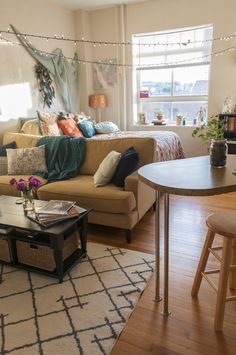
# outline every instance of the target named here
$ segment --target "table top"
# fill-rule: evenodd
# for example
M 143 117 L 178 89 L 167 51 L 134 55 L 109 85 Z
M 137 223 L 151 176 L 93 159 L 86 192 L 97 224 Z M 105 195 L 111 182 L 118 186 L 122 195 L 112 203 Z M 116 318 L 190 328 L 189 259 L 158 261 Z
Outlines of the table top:
M 232 174 L 232 169 L 236 169 L 236 155 L 228 155 L 227 160 L 227 165 L 222 168 L 211 167 L 209 156 L 205 156 L 168 161 L 149 164 L 142 167 L 138 170 L 138 175 L 141 181 L 142 181 L 154 189 L 172 194 L 190 196 L 206 196 L 219 194 L 236 191 L 236 175 Z
M 53 235 L 58 235 L 65 232 L 72 226 L 89 213 L 92 209 L 88 209 L 77 217 L 69 219 L 66 221 L 61 222 L 53 226 L 46 228 L 41 226 L 35 222 L 29 219 L 24 213 L 22 204 L 16 204 L 16 200 L 19 200 L 19 198 L 5 195 L 0 195 L 0 224 L 21 229 Z M 37 208 L 41 207 L 49 201 L 34 200 L 35 206 Z

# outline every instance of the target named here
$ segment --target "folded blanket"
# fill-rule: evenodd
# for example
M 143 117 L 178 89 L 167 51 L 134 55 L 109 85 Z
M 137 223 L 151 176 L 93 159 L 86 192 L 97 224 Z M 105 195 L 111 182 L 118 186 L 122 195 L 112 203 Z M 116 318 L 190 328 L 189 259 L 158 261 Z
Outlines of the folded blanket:
M 72 137 L 64 136 L 44 136 L 37 141 L 37 146 L 41 145 L 45 145 L 46 162 L 48 170 L 48 172 L 41 173 L 41 172 L 36 174 L 48 180 L 48 182 L 53 182 L 55 181 L 68 179 L 78 175 L 80 168 L 83 163 L 85 159 L 86 149 L 86 142 L 85 138 Z

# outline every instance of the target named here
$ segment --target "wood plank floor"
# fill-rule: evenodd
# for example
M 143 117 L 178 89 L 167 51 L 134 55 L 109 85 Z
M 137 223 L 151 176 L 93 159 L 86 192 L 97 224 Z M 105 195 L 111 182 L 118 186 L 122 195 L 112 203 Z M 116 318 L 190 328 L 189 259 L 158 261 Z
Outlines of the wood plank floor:
M 204 280 L 197 299 L 193 299 L 190 294 L 193 280 L 206 232 L 205 218 L 210 212 L 225 210 L 236 212 L 236 193 L 222 195 L 210 197 L 189 197 L 171 196 L 170 201 L 170 307 L 172 314 L 167 318 L 160 315 L 164 302 L 157 303 L 153 302 L 154 292 L 154 282 L 152 278 L 125 327 L 113 350 L 111 355 L 133 355 L 158 354 L 162 355 L 187 354 L 191 355 L 200 354 L 236 354 L 236 302 L 230 302 L 226 304 L 224 327 L 223 333 L 216 333 L 213 328 L 216 294 Z M 98 226 L 89 226 L 89 240 L 101 243 L 152 253 L 154 252 L 154 213 L 151 209 L 137 225 L 134 230 L 132 245 L 126 244 L 124 234 L 120 230 Z M 218 263 L 211 257 L 209 265 L 215 267 Z

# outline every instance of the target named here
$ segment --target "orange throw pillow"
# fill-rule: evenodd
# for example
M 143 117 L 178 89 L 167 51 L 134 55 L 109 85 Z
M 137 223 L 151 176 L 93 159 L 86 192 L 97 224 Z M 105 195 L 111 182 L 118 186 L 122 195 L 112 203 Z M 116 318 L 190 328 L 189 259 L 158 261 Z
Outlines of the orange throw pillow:
M 77 125 L 73 118 L 68 118 L 66 119 L 58 120 L 58 125 L 61 129 L 63 131 L 64 135 L 70 136 L 74 136 L 81 137 L 84 135 L 82 133 L 77 126 Z

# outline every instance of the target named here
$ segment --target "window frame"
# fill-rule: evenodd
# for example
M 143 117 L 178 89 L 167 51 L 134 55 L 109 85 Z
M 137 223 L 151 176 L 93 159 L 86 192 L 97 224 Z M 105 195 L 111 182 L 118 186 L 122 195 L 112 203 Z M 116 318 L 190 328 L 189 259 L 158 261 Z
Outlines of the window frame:
M 140 62 L 140 58 L 154 57 L 158 53 L 154 51 L 140 54 L 140 47 L 132 52 L 132 57 L 135 68 L 133 75 L 133 96 L 134 100 L 133 105 L 133 111 L 134 115 L 133 124 L 135 124 L 136 118 L 138 116 L 138 112 L 142 112 L 142 103 L 151 102 L 156 103 L 160 102 L 165 103 L 171 103 L 171 116 L 173 116 L 173 104 L 176 102 L 196 102 L 200 101 L 206 103 L 206 112 L 208 107 L 210 73 L 211 65 L 212 41 L 210 40 L 210 45 L 195 46 L 195 47 L 176 49 L 169 49 L 168 46 L 161 51 L 159 51 L 157 56 L 165 56 L 165 61 L 167 60 L 167 56 L 177 54 L 193 53 L 193 57 L 195 52 L 202 52 L 202 56 L 198 57 L 203 59 L 205 55 L 208 55 L 210 59 L 206 56 L 206 60 L 170 65 L 166 64 L 160 65 L 152 65 L 143 67 Z M 194 66 L 198 67 L 203 66 L 208 66 L 207 94 L 191 95 L 174 95 L 174 68 L 183 68 L 192 67 Z M 166 68 L 171 69 L 171 90 L 170 95 L 160 95 L 144 98 L 140 97 L 141 86 L 140 79 L 140 71 L 166 69 Z M 171 30 L 173 31 L 164 31 L 153 33 L 139 34 L 133 35 L 133 39 L 136 44 L 141 43 L 140 39 L 148 36 L 150 37 L 162 35 L 162 34 L 181 33 L 188 31 L 196 31 L 200 29 L 209 29 L 211 32 L 211 40 L 212 40 L 213 29 L 213 25 L 204 25 L 202 26 L 195 26 L 190 28 Z M 175 117 L 169 117 L 169 125 L 175 125 Z M 138 38 L 140 42 L 136 42 Z M 139 58 L 139 64 L 137 62 Z

